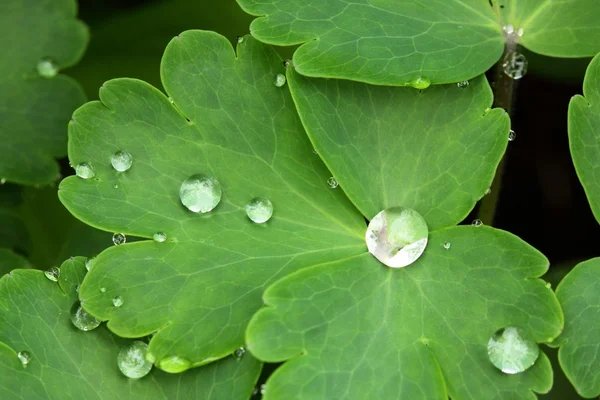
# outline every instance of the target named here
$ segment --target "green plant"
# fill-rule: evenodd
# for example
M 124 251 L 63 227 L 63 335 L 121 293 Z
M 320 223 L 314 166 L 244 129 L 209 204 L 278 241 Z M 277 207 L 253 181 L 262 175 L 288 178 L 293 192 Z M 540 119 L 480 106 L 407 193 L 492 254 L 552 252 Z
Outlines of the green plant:
M 161 60 L 160 77 L 164 93 L 140 79 L 112 79 L 101 86 L 98 99 L 71 111 L 84 101 L 75 81 L 62 76 L 30 78 L 37 84 L 67 82 L 69 86 L 52 91 L 56 106 L 44 113 L 56 116 L 57 126 L 40 127 L 36 113 L 19 122 L 20 113 L 1 105 L 19 99 L 28 81 L 17 75 L 51 56 L 70 66 L 81 54 L 85 36 L 66 37 L 58 49 L 29 45 L 11 55 L 22 64 L 0 63 L 8 71 L 0 107 L 5 155 L 0 162 L 0 175 L 18 184 L 49 184 L 58 173 L 53 158 L 61 156 L 65 143 L 54 150 L 35 138 L 43 133 L 64 141 L 68 124 L 68 159 L 77 174 L 62 179 L 57 192 L 62 205 L 87 227 L 65 215 L 51 188 L 40 190 L 7 185 L 0 192 L 0 267 L 5 274 L 0 280 L 0 390 L 3 398 L 110 398 L 247 399 L 260 391 L 266 399 L 514 399 L 531 399 L 552 389 L 554 369 L 543 345 L 559 348 L 560 365 L 581 396 L 600 396 L 598 345 L 598 259 L 578 264 L 554 291 L 542 278 L 550 266 L 547 257 L 517 236 L 492 226 L 502 185 L 503 157 L 513 136 L 510 118 L 517 81 L 528 71 L 521 48 L 552 57 L 590 57 L 600 51 L 600 6 L 595 0 L 491 1 L 478 0 L 345 2 L 340 0 L 237 0 L 246 12 L 258 16 L 234 46 L 223 36 L 206 30 L 188 30 L 171 39 Z M 569 109 L 569 135 L 574 164 L 598 220 L 599 115 L 599 56 L 588 66 L 583 97 L 574 98 Z M 58 0 L 36 10 L 27 23 L 83 29 L 74 18 L 73 1 Z M 45 33 L 18 23 L 29 12 L 24 1 L 10 0 L 0 19 L 8 34 L 20 29 L 37 41 Z M 136 338 L 144 343 L 132 361 L 154 369 L 138 381 L 122 377 L 124 350 Z M 107 71 L 84 65 L 74 72 L 79 79 L 95 81 Z M 296 46 L 291 60 L 284 60 L 271 45 Z M 115 20 L 102 31 L 109 42 L 123 21 Z M 164 4 L 138 17 L 140 21 L 163 16 Z M 263 363 L 283 363 L 262 382 Z M 124 63 L 123 70 L 150 51 L 151 44 Z M 497 63 L 498 71 L 491 87 L 484 73 Z M 26 165 L 15 159 L 14 147 L 31 156 Z M 108 247 L 101 231 L 114 233 L 115 246 Z M 30 267 L 48 268 L 65 259 L 60 268 L 43 273 Z M 95 44 L 94 59 L 111 47 Z M 18 137 L 9 134 L 15 125 L 24 129 Z M 480 218 L 461 226 L 470 215 Z

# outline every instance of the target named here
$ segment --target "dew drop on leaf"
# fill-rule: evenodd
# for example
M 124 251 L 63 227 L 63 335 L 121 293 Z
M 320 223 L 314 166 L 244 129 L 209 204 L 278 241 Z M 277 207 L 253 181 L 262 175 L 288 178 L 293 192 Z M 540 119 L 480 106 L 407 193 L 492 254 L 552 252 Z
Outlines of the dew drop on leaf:
M 514 32 L 514 26 L 509 24 L 510 25 L 503 26 L 503 31 L 508 35 L 512 35 Z
M 449 250 L 451 248 L 451 244 L 450 242 L 446 242 L 443 244 L 443 248 L 447 250 Z
M 148 346 L 147 344 L 141 341 L 133 341 L 135 342 L 121 348 L 117 357 L 117 364 L 120 371 L 128 378 L 137 379 L 141 378 L 147 375 L 152 368 L 153 363 L 147 360 Z
M 113 244 L 117 246 L 118 245 L 120 245 L 126 243 L 126 238 L 125 234 L 121 233 L 115 233 L 112 238 Z
M 508 138 L 509 141 L 514 141 L 516 138 L 516 134 L 514 130 L 510 130 Z
M 92 267 L 95 257 L 89 257 L 91 258 L 87 258 L 85 262 L 85 266 L 87 271 L 90 271 Z
M 237 43 L 242 43 L 244 41 L 244 37 L 242 36 L 237 36 L 236 39 Z
M 158 232 L 153 235 L 153 240 L 158 243 L 166 242 L 167 236 L 165 233 L 161 232 Z
M 200 174 L 189 176 L 181 185 L 179 194 L 181 202 L 185 206 L 191 211 L 197 213 L 204 213 L 209 212 L 215 208 L 221 200 L 222 192 L 221 186 L 215 178 Z
M 269 220 L 273 213 L 273 206 L 270 200 L 264 197 L 256 197 L 251 200 L 246 206 L 246 212 L 249 219 L 256 223 L 263 223 Z
M 52 78 L 57 75 L 59 70 L 57 65 L 52 59 L 48 58 L 44 58 L 38 62 L 37 67 L 37 71 L 39 75 L 45 78 Z
M 121 296 L 117 296 L 113 298 L 112 301 L 114 307 L 121 307 L 123 304 L 123 300 Z
M 504 73 L 511 78 L 517 80 L 521 78 L 526 75 L 528 66 L 528 62 L 525 56 L 518 52 L 513 52 L 505 56 L 502 64 Z
M 459 82 L 458 81 L 457 86 L 462 89 L 466 88 L 470 85 L 469 81 L 461 81 L 463 82 Z
M 484 191 L 484 195 L 489 195 L 491 192 L 491 188 L 487 188 L 485 192 Z
M 366 241 L 369 252 L 385 265 L 394 268 L 402 268 L 415 262 L 422 254 L 428 242 L 428 228 L 425 220 L 417 211 L 402 207 L 392 207 L 378 213 L 369 223 L 366 233 Z
M 338 188 L 339 184 L 337 181 L 334 177 L 330 177 L 327 181 L 328 186 L 332 189 Z
M 31 361 L 31 356 L 29 352 L 27 351 L 19 351 L 17 354 L 18 358 L 24 367 L 28 367 L 27 366 Z
M 473 220 L 473 221 L 471 225 L 475 227 L 479 227 L 483 225 L 483 223 L 480 219 L 477 219 Z
M 528 336 L 526 332 L 519 328 L 515 327 L 507 327 L 499 330 L 492 335 L 488 343 L 488 353 L 490 360 L 495 367 L 507 374 L 516 374 L 525 371 L 534 364 L 539 355 L 539 347 L 535 341 Z
M 91 166 L 87 163 L 84 162 L 79 164 L 75 167 L 75 171 L 77 176 L 83 179 L 88 179 L 93 178 L 95 177 L 95 173 Z
M 247 350 L 243 347 L 238 347 L 233 353 L 234 356 L 239 359 L 243 357 L 245 355 L 246 351 Z
M 280 73 L 278 74 L 277 74 L 274 80 L 274 83 L 276 87 L 280 87 L 284 86 L 286 82 L 286 76 Z
M 60 276 L 60 269 L 56 267 L 52 267 L 45 271 L 44 270 L 44 274 L 46 278 L 54 282 L 57 282 Z
M 125 151 L 120 150 L 115 153 L 111 156 L 111 164 L 115 170 L 120 172 L 124 172 L 131 168 L 133 160 L 131 154 Z
M 183 357 L 177 356 L 171 356 L 163 359 L 159 362 L 159 367 L 166 372 L 173 373 L 179 373 L 185 371 L 191 367 L 191 362 Z
M 106 288 L 104 287 L 102 287 L 98 290 L 100 290 L 100 292 L 105 293 L 106 292 Z
M 411 86 L 416 89 L 421 89 L 419 90 L 425 89 L 429 87 L 431 83 L 429 79 L 424 77 L 416 77 L 410 82 L 410 86 Z
M 260 387 L 260 394 L 263 395 L 266 393 L 266 386 L 265 384 L 261 384 Z
M 83 331 L 88 331 L 92 330 L 96 328 L 100 325 L 101 321 L 97 319 L 85 311 L 81 306 L 80 302 L 75 302 L 70 311 L 70 315 L 71 321 L 75 327 Z

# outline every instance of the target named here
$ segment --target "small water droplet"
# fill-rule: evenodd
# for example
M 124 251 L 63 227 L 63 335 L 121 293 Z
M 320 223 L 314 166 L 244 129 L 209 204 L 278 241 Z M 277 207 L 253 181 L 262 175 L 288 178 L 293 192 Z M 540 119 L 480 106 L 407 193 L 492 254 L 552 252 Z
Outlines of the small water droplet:
M 410 82 L 410 86 L 414 87 L 413 88 L 422 90 L 428 88 L 431 84 L 430 80 L 428 78 L 422 77 L 416 77 Z
M 450 242 L 446 242 L 443 244 L 443 248 L 447 250 L 449 250 L 451 248 L 451 244 Z
M 97 319 L 85 311 L 81 306 L 80 302 L 75 302 L 70 311 L 70 315 L 71 321 L 75 327 L 83 331 L 88 331 L 92 330 L 96 328 L 100 325 L 101 321 Z
M 424 219 L 417 211 L 402 207 L 391 207 L 380 212 L 370 221 L 366 233 L 366 241 L 369 252 L 385 265 L 394 268 L 402 268 L 415 262 L 422 254 L 428 242 L 428 228 Z
M 246 351 L 247 350 L 243 347 L 240 347 L 236 349 L 233 354 L 236 358 L 240 359 L 241 358 L 245 355 Z
M 118 184 L 114 184 L 113 187 L 113 188 L 118 189 L 119 185 L 118 187 Z
M 95 173 L 91 166 L 87 163 L 84 162 L 79 164 L 75 167 L 75 171 L 77 176 L 83 179 L 88 179 L 93 178 L 95 177 Z
M 165 233 L 161 232 L 158 232 L 153 235 L 153 240 L 158 243 L 166 242 L 167 236 Z
M 286 76 L 280 73 L 278 74 L 277 74 L 274 80 L 274 83 L 276 87 L 280 87 L 284 86 L 286 82 Z
M 255 396 L 259 394 L 259 389 L 258 387 L 254 387 L 252 392 L 252 396 Z
M 111 157 L 111 164 L 115 170 L 120 172 L 124 172 L 131 168 L 133 160 L 131 154 L 125 151 L 121 150 L 114 153 Z
M 547 289 L 551 289 L 552 287 L 551 283 L 550 282 L 546 282 L 545 286 Z
M 244 41 L 244 37 L 242 36 L 238 36 L 237 35 L 236 40 L 238 44 L 243 42 Z
M 261 384 L 260 387 L 260 394 L 263 395 L 266 393 L 266 384 Z
M 31 361 L 31 357 L 30 352 L 22 350 L 24 351 L 19 351 L 17 354 L 18 358 L 24 367 L 28 367 L 27 366 Z
M 292 61 L 288 59 L 285 60 L 284 59 L 282 63 L 284 68 L 288 68 L 288 67 L 292 66 Z
M 273 206 L 270 200 L 264 197 L 256 197 L 251 200 L 246 206 L 246 212 L 249 219 L 256 223 L 263 223 L 268 221 L 271 217 L 273 213 Z
M 539 355 L 539 347 L 535 341 L 529 337 L 525 331 L 516 327 L 507 327 L 499 330 L 492 335 L 488 343 L 488 354 L 492 364 L 506 374 L 516 374 L 525 371 L 534 364 Z
M 483 225 L 483 222 L 479 219 L 475 219 L 474 221 L 473 219 L 472 226 L 477 227 L 479 227 Z
M 459 82 L 458 81 L 457 86 L 462 89 L 466 88 L 470 85 L 469 81 L 461 81 L 463 82 Z
M 0 185 L 4 185 L 6 182 L 6 178 L 0 178 Z
M 517 31 L 517 35 L 520 37 L 522 37 L 524 33 L 524 28 L 519 28 Z
M 508 140 L 512 142 L 513 141 L 516 139 L 516 135 L 515 131 L 511 129 L 509 133 Z
M 80 285 L 76 285 L 76 293 L 79 293 L 80 289 Z
M 54 282 L 57 282 L 60 276 L 60 269 L 56 267 L 52 267 L 45 271 L 44 270 L 44 274 L 46 278 Z
M 133 379 L 138 379 L 147 375 L 150 371 L 152 369 L 153 363 L 147 360 L 148 349 L 148 345 L 141 341 L 133 341 L 135 342 L 121 348 L 117 357 L 117 362 L 119 370 L 127 377 Z
M 102 287 L 98 290 L 100 290 L 100 292 L 105 293 L 106 292 L 106 288 L 104 287 Z
M 58 73 L 59 69 L 56 63 L 52 59 L 48 58 L 44 58 L 38 62 L 37 67 L 37 71 L 39 75 L 45 78 L 51 78 L 55 77 Z
M 126 244 L 126 235 L 122 233 L 115 233 L 112 238 L 113 243 L 115 246 L 124 244 L 125 242 Z
M 316 149 L 314 149 L 312 150 L 313 154 L 318 155 L 318 153 Z
M 87 271 L 90 271 L 93 265 L 93 262 L 95 258 L 95 256 L 93 256 L 91 257 L 86 259 L 85 264 L 85 268 L 86 266 Z
M 172 104 L 174 104 L 174 100 L 170 97 L 168 97 L 168 101 Z
M 511 78 L 517 80 L 521 78 L 526 75 L 528 66 L 528 62 L 526 58 L 523 54 L 516 52 L 512 52 L 514 53 L 507 54 L 502 63 L 504 73 Z
M 222 192 L 221 186 L 215 178 L 206 176 L 201 174 L 197 174 L 191 176 L 184 181 L 181 185 L 179 194 L 181 202 L 185 206 L 191 211 L 197 213 L 204 213 L 209 212 L 215 208 L 221 200 Z
M 484 193 L 484 195 L 489 195 L 491 192 L 491 188 L 487 188 Z
M 328 186 L 332 189 L 338 188 L 339 184 L 336 179 L 332 176 L 327 181 Z
M 121 307 L 123 304 L 123 300 L 121 296 L 117 296 L 112 299 L 112 304 L 113 302 L 114 307 Z
M 503 26 L 503 31 L 508 35 L 512 35 L 514 32 L 514 26 L 509 24 L 510 25 Z
M 171 356 L 163 359 L 159 362 L 159 367 L 166 372 L 173 373 L 179 373 L 185 371 L 191 367 L 191 362 L 183 357 L 177 356 Z

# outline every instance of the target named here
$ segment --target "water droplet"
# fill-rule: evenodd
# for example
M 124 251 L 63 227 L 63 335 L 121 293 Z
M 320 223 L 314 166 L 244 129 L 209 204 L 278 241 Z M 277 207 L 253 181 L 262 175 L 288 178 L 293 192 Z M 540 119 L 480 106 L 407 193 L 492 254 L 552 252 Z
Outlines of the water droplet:
M 55 62 L 51 58 L 46 58 L 39 61 L 37 65 L 37 71 L 39 75 L 45 78 L 51 78 L 55 77 L 58 73 L 59 69 Z
M 88 272 L 89 271 L 90 271 L 93 265 L 93 262 L 95 258 L 93 255 L 93 257 L 87 258 L 85 262 L 85 266 Z
M 131 154 L 125 151 L 120 150 L 115 153 L 111 156 L 111 163 L 114 169 L 120 172 L 124 172 L 128 170 L 132 165 L 133 160 Z
M 100 292 L 105 293 L 106 292 L 106 288 L 104 287 L 102 287 L 98 290 L 100 290 Z
M 332 189 L 338 188 L 339 184 L 336 179 L 332 176 L 327 181 L 328 186 Z
M 545 286 L 547 289 L 551 289 L 552 288 L 552 284 L 549 282 L 548 281 L 545 285 Z
M 119 187 L 118 184 L 114 184 L 113 187 L 113 188 L 117 189 Z
M 535 341 L 528 336 L 526 332 L 519 328 L 515 327 L 506 327 L 493 334 L 488 343 L 488 354 L 492 364 L 506 374 L 514 374 L 522 372 L 526 370 L 534 364 L 539 355 L 539 347 Z
M 45 274 L 46 278 L 54 282 L 57 282 L 60 276 L 60 272 L 59 268 L 55 267 L 52 267 L 45 271 L 44 272 L 44 276 Z
M 121 245 L 125 243 L 126 243 L 126 238 L 125 234 L 121 233 L 115 233 L 112 238 L 114 245 Z
M 284 68 L 287 68 L 291 66 L 292 65 L 292 61 L 288 59 L 285 60 L 284 59 L 282 63 Z
M 241 358 L 245 355 L 246 351 L 247 350 L 243 347 L 240 347 L 235 350 L 233 354 L 236 358 Z
M 514 53 L 507 54 L 502 63 L 504 73 L 511 78 L 516 80 L 520 79 L 525 76 L 527 72 L 528 62 L 526 58 L 523 54 L 516 52 L 512 52 Z
M 112 299 L 112 304 L 113 302 L 114 307 L 121 307 L 123 304 L 123 300 L 121 296 L 117 296 Z
M 479 219 L 475 219 L 474 221 L 473 219 L 472 226 L 477 227 L 479 227 L 483 225 L 483 222 Z
M 515 131 L 511 129 L 509 133 L 508 140 L 510 141 L 514 141 L 516 139 L 516 135 Z
M 201 174 L 197 174 L 191 176 L 184 181 L 181 185 L 179 194 L 182 204 L 187 207 L 190 211 L 204 213 L 209 212 L 215 208 L 220 201 L 222 194 L 221 186 L 215 178 L 206 176 Z
M 92 330 L 96 328 L 100 325 L 101 321 L 100 321 L 85 311 L 81 305 L 79 301 L 73 304 L 71 309 L 70 314 L 71 321 L 75 327 L 83 331 L 88 331 Z
M 489 195 L 491 192 L 491 188 L 487 188 L 485 192 L 484 191 L 484 195 Z
M 266 384 L 261 384 L 260 387 L 260 394 L 263 395 L 266 393 Z
M 425 89 L 429 87 L 431 83 L 430 80 L 424 77 L 416 77 L 410 82 L 410 86 L 417 89 Z
M 520 37 L 522 37 L 524 33 L 524 28 L 519 28 L 517 31 L 517 35 Z
M 87 163 L 84 162 L 79 164 L 75 167 L 75 171 L 77 176 L 83 179 L 88 179 L 93 178 L 95 177 L 95 173 L 91 166 Z
M 277 74 L 274 80 L 274 83 L 276 87 L 280 87 L 284 86 L 286 82 L 286 76 L 280 73 L 278 74 Z
M 514 32 L 514 26 L 512 25 L 505 25 L 507 26 L 503 26 L 503 31 L 508 35 L 512 35 Z
M 470 85 L 469 81 L 461 81 L 463 82 L 459 82 L 458 81 L 457 86 L 462 89 L 466 88 Z
M 0 185 L 4 185 L 6 182 L 6 178 L 0 178 Z
M 366 233 L 366 241 L 369 252 L 385 265 L 394 268 L 402 268 L 415 262 L 422 254 L 428 242 L 428 228 L 424 219 L 417 211 L 402 207 L 392 207 L 378 213 L 369 223 Z
M 167 237 L 168 236 L 164 233 L 162 232 L 158 232 L 153 235 L 153 240 L 156 242 L 161 243 L 166 241 Z
M 31 356 L 29 352 L 27 351 L 19 351 L 17 354 L 18 358 L 24 367 L 28 367 L 27 366 L 31 361 Z
M 443 244 L 443 248 L 447 250 L 449 250 L 451 248 L 451 244 L 450 242 L 446 242 Z
M 242 36 L 238 36 L 237 35 L 236 40 L 238 44 L 243 42 L 244 41 L 244 37 Z
M 153 363 L 147 360 L 148 349 L 148 345 L 141 341 L 133 341 L 135 342 L 121 348 L 117 357 L 117 362 L 119 370 L 128 378 L 137 379 L 141 378 L 147 375 L 150 371 L 152 369 Z
M 191 362 L 183 357 L 177 356 L 171 356 L 163 359 L 159 362 L 159 367 L 166 372 L 173 373 L 179 373 L 185 371 L 191 367 Z
M 172 104 L 174 104 L 174 100 L 170 97 L 168 97 L 168 101 Z
M 251 200 L 246 206 L 246 212 L 249 219 L 256 223 L 263 223 L 269 220 L 273 213 L 273 206 L 270 200 L 264 197 L 256 197 Z

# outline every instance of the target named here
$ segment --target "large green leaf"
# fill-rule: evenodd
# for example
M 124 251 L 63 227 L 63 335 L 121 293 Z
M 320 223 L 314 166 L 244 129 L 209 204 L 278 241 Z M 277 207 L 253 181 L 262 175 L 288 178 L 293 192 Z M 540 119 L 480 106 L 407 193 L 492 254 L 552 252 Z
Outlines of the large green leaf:
M 302 128 L 287 88 L 274 86 L 275 74 L 284 72 L 280 57 L 270 48 L 247 36 L 237 47 L 237 57 L 228 40 L 212 32 L 188 31 L 173 39 L 164 54 L 161 71 L 163 84 L 173 103 L 162 93 L 140 80 L 123 79 L 107 82 L 100 90 L 100 102 L 91 102 L 78 110 L 70 127 L 69 156 L 73 166 L 86 161 L 95 169 L 95 179 L 71 177 L 61 182 L 59 196 L 68 209 L 80 219 L 101 229 L 149 238 L 159 231 L 167 235 L 166 243 L 140 242 L 110 248 L 96 258 L 79 294 L 89 312 L 108 322 L 108 328 L 123 337 L 139 337 L 158 331 L 149 344 L 158 361 L 174 355 L 188 359 L 194 367 L 225 356 L 243 343 L 243 333 L 248 319 L 262 305 L 261 296 L 264 287 L 278 278 L 301 267 L 342 258 L 364 252 L 364 220 L 339 189 L 330 189 L 326 182 L 330 175 L 313 149 Z M 178 196 L 180 184 L 191 175 L 201 173 L 213 175 L 223 187 L 223 200 L 213 212 L 204 215 L 192 213 L 182 205 Z M 253 224 L 243 210 L 250 199 L 262 195 L 273 201 L 274 217 L 265 225 Z M 110 159 L 117 150 L 125 150 L 133 156 L 132 169 L 120 173 L 112 169 Z M 111 299 L 118 295 L 124 299 L 123 307 L 114 308 Z
M 231 400 L 248 399 L 260 371 L 260 363 L 247 354 L 241 360 L 231 357 L 204 368 L 172 376 L 156 369 L 147 376 L 135 381 L 127 379 L 118 371 L 116 360 L 120 348 L 130 342 L 113 335 L 103 326 L 87 333 L 73 328 L 68 311 L 77 299 L 76 289 L 86 271 L 83 258 L 78 257 L 62 264 L 59 284 L 46 279 L 41 271 L 29 270 L 16 270 L 0 279 L 0 396 L 4 399 L 58 399 L 215 399 Z M 25 368 L 17 358 L 17 352 L 25 350 L 31 354 L 31 361 Z
M 554 293 L 538 278 L 547 270 L 548 262 L 543 255 L 513 235 L 487 227 L 453 227 L 432 232 L 426 252 L 413 264 L 401 270 L 386 268 L 369 254 L 303 270 L 284 278 L 268 288 L 263 297 L 268 307 L 256 314 L 248 326 L 247 341 L 249 350 L 264 361 L 288 361 L 271 376 L 266 385 L 266 399 L 328 399 L 335 398 L 358 399 L 454 399 L 535 399 L 533 392 L 548 392 L 552 383 L 552 369 L 544 353 L 530 370 L 514 375 L 506 375 L 495 369 L 487 357 L 487 342 L 494 331 L 507 326 L 518 326 L 526 330 L 539 342 L 550 342 L 561 332 L 563 317 Z
M 76 12 L 76 0 L 37 0 L 33 1 L 15 0 L 3 0 L 0 5 L 0 49 L 2 53 L 0 64 L 0 179 L 25 184 L 46 184 L 57 180 L 59 169 L 53 158 L 65 156 L 67 139 L 66 126 L 72 111 L 85 101 L 84 95 L 78 84 L 72 79 L 61 74 L 48 79 L 37 74 L 37 65 L 41 60 L 50 59 L 61 69 L 74 64 L 82 56 L 88 37 L 86 26 L 75 18 Z
M 369 219 L 385 208 L 397 205 L 414 208 L 423 215 L 431 229 L 454 225 L 463 219 L 491 185 L 496 168 L 506 148 L 510 126 L 509 116 L 501 109 L 489 110 L 492 103 L 492 93 L 484 76 L 477 78 L 466 88 L 450 85 L 435 87 L 420 92 L 407 88 L 379 87 L 351 81 L 307 78 L 290 70 L 288 77 L 291 92 L 306 130 L 317 150 L 358 209 Z
M 565 319 L 565 330 L 556 342 L 557 345 L 561 345 L 559 352 L 559 361 L 565 373 L 580 395 L 587 398 L 600 396 L 600 357 L 598 350 L 600 343 L 600 257 L 578 264 L 561 282 L 557 289 L 556 294 L 564 311 Z
M 595 218 L 600 222 L 600 54 L 591 61 L 586 74 L 583 90 L 585 97 L 578 95 L 571 99 L 569 106 L 569 116 L 568 124 L 570 149 L 576 171 L 583 186 Z

